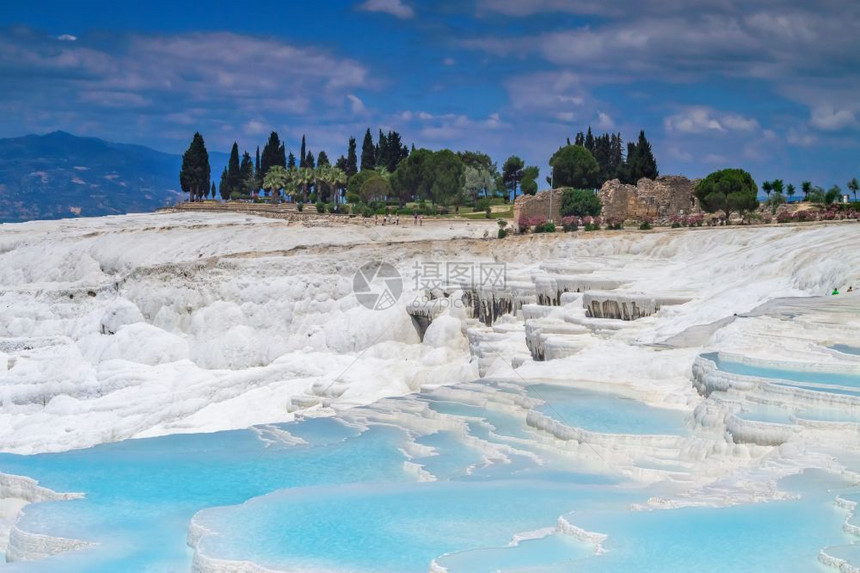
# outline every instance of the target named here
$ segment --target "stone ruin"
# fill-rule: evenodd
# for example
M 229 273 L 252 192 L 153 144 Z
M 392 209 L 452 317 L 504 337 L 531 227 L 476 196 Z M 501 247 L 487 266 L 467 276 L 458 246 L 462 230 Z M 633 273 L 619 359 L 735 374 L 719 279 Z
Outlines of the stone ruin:
M 650 219 L 664 223 L 672 217 L 702 212 L 694 195 L 694 189 L 698 180 L 691 180 L 683 176 L 660 176 L 654 180 L 643 178 L 638 181 L 636 185 L 623 184 L 617 179 L 605 182 L 599 193 L 603 208 L 602 215 L 604 219 L 613 219 L 622 221 Z
M 636 185 L 623 184 L 617 179 L 605 182 L 598 194 L 603 205 L 602 216 L 604 220 L 635 221 L 647 218 L 659 223 L 667 223 L 671 217 L 692 214 L 701 212 L 693 191 L 698 180 L 691 180 L 683 176 L 669 175 L 659 177 L 654 180 L 643 178 L 638 181 Z M 560 223 L 563 188 L 539 192 L 535 196 L 523 195 L 517 198 L 514 204 L 514 219 L 516 227 L 523 218 L 542 218 Z

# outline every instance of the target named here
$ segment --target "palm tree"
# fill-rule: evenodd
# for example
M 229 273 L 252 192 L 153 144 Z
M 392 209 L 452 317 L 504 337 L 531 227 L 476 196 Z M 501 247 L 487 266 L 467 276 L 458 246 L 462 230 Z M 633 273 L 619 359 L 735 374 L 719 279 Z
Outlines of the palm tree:
M 306 167 L 302 167 L 297 170 L 295 176 L 295 180 L 302 190 L 302 200 L 305 204 L 308 201 L 309 189 L 310 184 L 315 181 L 315 175 L 314 170 Z
M 773 186 L 771 182 L 769 181 L 763 181 L 762 185 L 762 189 L 766 194 L 769 199 L 770 195 L 770 194 L 773 190 Z
M 771 182 L 771 187 L 774 192 L 780 194 L 782 194 L 784 189 L 784 184 L 783 180 L 780 179 L 776 179 Z
M 330 167 L 327 172 L 328 178 L 327 182 L 330 186 L 334 197 L 334 203 L 337 204 L 339 195 L 341 190 L 348 180 L 345 172 L 339 168 L 335 167 Z
M 860 183 L 856 177 L 847 183 L 847 188 L 853 192 L 854 198 L 854 202 L 857 203 L 857 193 L 860 188 Z
M 286 169 L 278 165 L 270 167 L 263 181 L 262 188 L 270 192 L 271 197 L 277 196 L 277 202 L 280 203 L 280 191 L 285 188 L 289 175 Z
M 790 203 L 793 198 L 795 194 L 795 186 L 792 184 L 788 184 L 787 188 L 786 189 L 786 193 L 789 198 Z
M 812 188 L 811 182 L 807 181 L 803 181 L 801 187 L 804 194 L 804 200 L 808 200 L 809 193 L 811 192 Z

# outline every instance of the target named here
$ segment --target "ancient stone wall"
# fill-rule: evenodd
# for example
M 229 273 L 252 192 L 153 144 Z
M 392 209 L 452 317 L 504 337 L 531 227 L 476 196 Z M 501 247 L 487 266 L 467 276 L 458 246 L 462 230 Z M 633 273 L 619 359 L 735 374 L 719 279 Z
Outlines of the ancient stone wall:
M 559 225 L 561 217 L 561 207 L 563 191 L 561 188 L 549 191 L 542 191 L 533 196 L 531 195 L 522 195 L 515 200 L 513 214 L 516 227 L 522 218 L 530 218 L 539 217 L 549 221 L 550 219 Z
M 622 221 L 652 219 L 659 223 L 667 223 L 671 217 L 701 212 L 693 192 L 697 180 L 691 180 L 682 176 L 659 176 L 656 180 L 641 178 L 636 185 L 623 184 L 617 179 L 605 182 L 599 193 L 603 208 L 602 215 L 604 220 L 611 219 Z M 563 189 L 556 189 L 551 191 L 542 191 L 533 196 L 523 195 L 517 198 L 514 204 L 514 220 L 516 226 L 524 218 L 533 218 L 538 217 L 560 223 Z
M 670 217 L 701 212 L 693 192 L 697 180 L 690 180 L 684 176 L 669 176 L 661 176 L 654 180 L 643 178 L 638 181 L 636 186 L 620 183 L 618 179 L 605 182 L 599 193 L 603 207 L 603 217 L 607 219 L 626 220 L 640 220 L 648 218 L 665 223 Z

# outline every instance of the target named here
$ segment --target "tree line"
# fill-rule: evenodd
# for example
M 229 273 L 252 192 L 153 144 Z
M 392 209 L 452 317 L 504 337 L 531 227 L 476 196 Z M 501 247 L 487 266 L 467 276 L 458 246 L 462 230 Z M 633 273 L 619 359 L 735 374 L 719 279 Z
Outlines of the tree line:
M 379 130 L 376 141 L 368 127 L 365 133 L 359 158 L 355 137 L 349 137 L 346 151 L 332 165 L 325 151 L 314 154 L 303 135 L 298 157 L 288 150 L 276 131 L 272 131 L 262 150 L 258 146 L 254 157 L 246 150 L 240 154 L 238 144 L 234 143 L 217 185 L 211 178 L 208 156 L 202 136 L 196 132 L 184 156 L 179 182 L 192 201 L 208 198 L 225 200 L 238 199 L 257 199 L 261 190 L 271 201 L 281 201 L 282 195 L 298 202 L 351 203 L 396 202 L 402 205 L 411 202 L 428 202 L 439 205 L 477 205 L 482 198 L 497 198 L 506 202 L 520 194 L 535 194 L 538 190 L 539 166 L 528 165 L 515 154 L 507 158 L 500 169 L 490 156 L 479 151 L 463 151 L 418 149 L 406 147 L 399 132 Z M 627 143 L 626 150 L 620 133 L 594 135 L 589 127 L 586 133 L 577 133 L 574 141 L 559 148 L 548 161 L 552 172 L 545 180 L 551 187 L 599 188 L 605 181 L 616 178 L 633 183 L 641 177 L 655 178 L 658 174 L 656 161 L 643 130 L 636 142 Z

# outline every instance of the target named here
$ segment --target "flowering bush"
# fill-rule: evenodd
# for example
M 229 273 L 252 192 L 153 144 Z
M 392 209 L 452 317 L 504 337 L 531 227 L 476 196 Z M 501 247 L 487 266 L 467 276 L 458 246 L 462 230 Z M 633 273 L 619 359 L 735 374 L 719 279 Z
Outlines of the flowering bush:
M 792 215 L 786 211 L 781 211 L 777 213 L 776 218 L 777 223 L 785 223 L 790 222 L 794 219 Z
M 611 218 L 606 220 L 606 225 L 607 229 L 614 230 L 619 230 L 623 229 L 623 221 L 619 219 Z
M 577 231 L 579 227 L 580 222 L 579 217 L 573 216 L 566 216 L 561 219 L 562 227 L 565 232 Z
M 703 223 L 704 219 L 704 215 L 700 213 L 694 214 L 686 218 L 686 224 L 690 227 L 701 227 Z
M 793 220 L 799 222 L 804 222 L 813 221 L 817 219 L 816 214 L 810 210 L 801 210 L 794 213 Z
M 519 223 L 519 233 L 526 233 L 530 228 L 545 224 L 547 220 L 543 217 L 537 216 L 532 217 L 521 217 Z
M 582 222 L 586 231 L 592 231 L 599 230 L 601 221 L 599 217 L 586 216 L 582 218 Z

